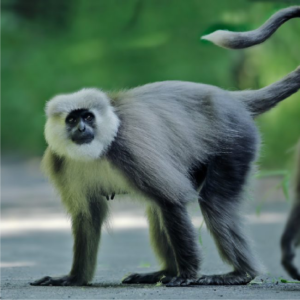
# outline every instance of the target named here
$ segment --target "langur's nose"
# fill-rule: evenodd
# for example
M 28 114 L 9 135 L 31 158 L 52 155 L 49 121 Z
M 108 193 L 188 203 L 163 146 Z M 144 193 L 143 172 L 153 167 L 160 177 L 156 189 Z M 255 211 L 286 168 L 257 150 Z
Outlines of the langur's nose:
M 83 132 L 85 131 L 85 126 L 83 122 L 80 122 L 78 125 L 78 131 Z

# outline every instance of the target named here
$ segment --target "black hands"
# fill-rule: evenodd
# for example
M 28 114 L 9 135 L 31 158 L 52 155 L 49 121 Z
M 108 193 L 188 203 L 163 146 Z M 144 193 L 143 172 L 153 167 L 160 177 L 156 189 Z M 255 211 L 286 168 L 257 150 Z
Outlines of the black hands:
M 82 286 L 87 285 L 87 282 L 81 281 L 83 280 L 78 280 L 75 276 L 65 275 L 67 276 L 57 277 L 53 277 L 47 276 L 35 281 L 30 283 L 30 285 L 35 286 Z

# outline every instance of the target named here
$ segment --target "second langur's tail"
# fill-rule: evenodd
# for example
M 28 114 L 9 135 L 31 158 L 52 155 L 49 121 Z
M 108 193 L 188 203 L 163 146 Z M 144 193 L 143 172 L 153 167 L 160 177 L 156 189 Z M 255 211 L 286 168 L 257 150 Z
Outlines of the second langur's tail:
M 244 32 L 233 32 L 221 30 L 216 31 L 208 35 L 202 37 L 202 39 L 208 40 L 221 47 L 233 49 L 240 49 L 250 47 L 262 43 L 268 38 L 285 22 L 292 18 L 300 17 L 300 6 L 293 6 L 279 11 L 266 21 L 262 26 L 255 30 Z M 254 117 L 263 113 L 273 107 L 282 100 L 297 92 L 300 88 L 300 66 L 297 69 L 282 79 L 264 88 L 257 90 L 253 90 L 229 92 L 233 97 L 244 102 Z
M 225 48 L 234 49 L 241 49 L 250 47 L 259 44 L 263 42 L 267 39 L 283 24 L 290 19 L 300 17 L 300 6 L 293 6 L 281 10 L 276 13 L 267 20 L 263 25 L 256 29 L 251 31 L 241 32 L 233 32 L 225 30 L 218 30 L 210 34 L 201 37 L 201 39 L 210 41 L 218 46 Z

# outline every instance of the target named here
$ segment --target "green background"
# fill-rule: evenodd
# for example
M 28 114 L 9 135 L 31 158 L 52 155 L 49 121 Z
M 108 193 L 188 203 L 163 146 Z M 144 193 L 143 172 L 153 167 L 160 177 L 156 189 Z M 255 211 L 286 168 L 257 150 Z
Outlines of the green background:
M 72 92 L 85 87 L 98 87 L 104 90 L 115 90 L 129 88 L 151 82 L 166 80 L 180 80 L 200 82 L 219 86 L 226 89 L 257 89 L 278 80 L 296 68 L 300 63 L 300 19 L 294 19 L 285 24 L 264 44 L 245 50 L 228 50 L 200 41 L 200 36 L 218 29 L 228 29 L 238 31 L 255 29 L 279 9 L 296 3 L 300 5 L 299 1 L 268 1 L 148 0 L 112 0 L 108 1 L 84 0 L 63 1 L 49 0 L 2 0 L 2 46 L 1 63 L 2 87 L 1 91 L 2 101 L 2 153 L 7 156 L 14 155 L 29 157 L 42 154 L 46 146 L 43 136 L 43 127 L 45 122 L 44 103 L 56 94 Z M 263 169 L 290 168 L 293 163 L 294 147 L 300 136 L 300 92 L 257 119 L 263 140 L 260 162 Z

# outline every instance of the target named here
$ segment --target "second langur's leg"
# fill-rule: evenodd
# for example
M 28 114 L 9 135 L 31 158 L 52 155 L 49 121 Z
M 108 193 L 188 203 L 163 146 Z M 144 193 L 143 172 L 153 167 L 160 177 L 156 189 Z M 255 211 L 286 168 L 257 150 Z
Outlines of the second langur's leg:
M 300 141 L 298 144 L 296 155 L 297 159 L 296 162 L 296 166 L 295 187 L 294 204 L 291 211 L 283 234 L 281 240 L 282 264 L 287 272 L 289 273 L 291 277 L 297 280 L 300 280 L 300 269 L 295 266 L 294 261 L 296 247 L 300 245 Z
M 141 274 L 138 273 L 132 274 L 125 278 L 122 282 L 125 283 L 156 283 L 161 280 L 166 283 L 177 274 L 177 270 L 176 263 L 173 250 L 167 236 L 160 213 L 159 209 L 153 205 L 147 208 L 147 214 L 149 222 L 150 240 L 156 254 L 161 263 L 162 267 L 161 271 L 154 272 Z
M 230 273 L 219 275 L 204 275 L 197 280 L 194 284 L 207 285 L 223 285 L 246 284 L 252 280 L 259 272 L 259 266 L 251 250 L 251 248 L 242 227 L 242 223 L 239 214 L 239 202 L 241 201 L 244 187 L 250 168 L 250 164 L 254 156 L 249 149 L 243 148 L 243 144 L 248 145 L 245 143 L 240 143 L 240 147 L 237 149 L 237 153 L 225 154 L 214 159 L 208 168 L 207 177 L 203 187 L 200 193 L 199 203 L 207 226 L 213 236 L 221 256 L 224 260 L 233 266 L 234 270 Z
M 283 234 L 281 240 L 282 260 L 282 264 L 286 270 L 293 279 L 300 280 L 300 270 L 295 266 L 294 261 L 296 246 L 300 245 L 300 197 L 298 198 L 292 209 L 287 223 Z M 300 183 L 299 186 L 300 188 Z M 300 196 L 300 192 L 299 195 Z
M 106 200 L 102 199 L 90 198 L 88 201 L 89 213 L 83 213 L 79 212 L 72 215 L 72 229 L 74 238 L 73 255 L 73 262 L 71 271 L 68 275 L 60 277 L 53 277 L 47 276 L 30 284 L 32 285 L 40 285 L 45 286 L 49 285 L 58 286 L 62 286 L 77 285 L 75 286 L 87 285 L 92 280 L 96 266 L 98 248 L 101 232 L 101 227 L 106 217 L 108 208 Z

